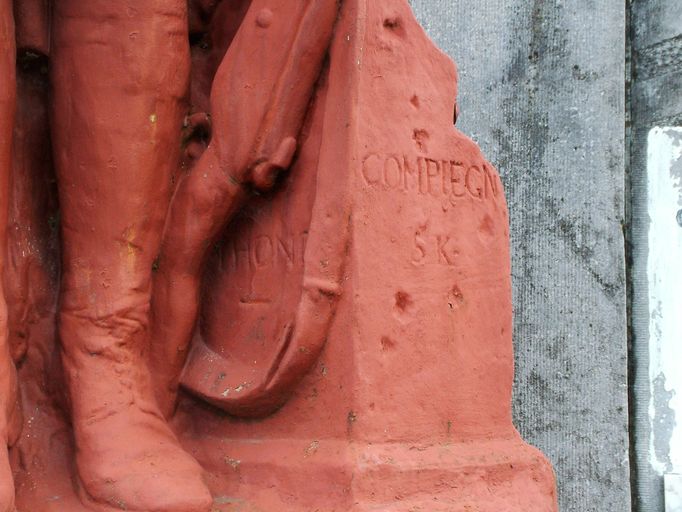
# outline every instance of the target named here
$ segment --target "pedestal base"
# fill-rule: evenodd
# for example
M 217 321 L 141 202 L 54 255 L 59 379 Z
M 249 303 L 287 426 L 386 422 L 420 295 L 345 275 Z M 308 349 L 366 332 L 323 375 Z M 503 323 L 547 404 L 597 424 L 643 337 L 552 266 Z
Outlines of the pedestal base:
M 223 512 L 371 512 L 549 512 L 555 510 L 554 476 L 550 465 L 540 452 L 517 439 L 442 444 L 426 446 L 401 443 L 379 444 L 364 444 L 335 440 L 223 440 L 201 444 L 209 448 L 204 452 L 199 445 L 193 449 L 208 472 L 211 486 L 216 499 L 215 510 Z

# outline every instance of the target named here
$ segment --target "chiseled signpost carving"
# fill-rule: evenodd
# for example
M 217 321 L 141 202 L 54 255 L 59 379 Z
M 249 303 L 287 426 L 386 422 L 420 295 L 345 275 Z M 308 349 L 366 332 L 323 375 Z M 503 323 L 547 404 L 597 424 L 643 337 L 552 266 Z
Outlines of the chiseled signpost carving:
M 512 348 L 508 218 L 501 180 L 473 142 L 453 127 L 457 80 L 454 66 L 426 37 L 405 0 L 143 0 L 0 0 L 0 219 L 5 279 L 0 361 L 0 511 L 126 510 L 163 512 L 254 511 L 556 511 L 554 477 L 546 458 L 523 442 L 511 423 Z

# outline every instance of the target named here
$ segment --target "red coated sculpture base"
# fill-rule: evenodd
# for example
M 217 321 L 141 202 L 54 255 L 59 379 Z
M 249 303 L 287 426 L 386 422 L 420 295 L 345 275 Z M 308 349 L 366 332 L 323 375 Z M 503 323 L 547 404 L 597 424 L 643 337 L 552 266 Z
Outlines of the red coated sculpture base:
M 331 512 L 409 512 L 418 511 L 441 512 L 495 512 L 511 510 L 552 511 L 553 478 L 551 469 L 540 454 L 517 440 L 423 446 L 397 443 L 386 445 L 368 445 L 329 441 L 305 443 L 282 440 L 261 443 L 235 442 L 231 448 L 203 460 L 207 466 L 219 473 L 211 478 L 212 489 L 216 496 L 215 509 L 223 511 L 258 511 L 285 510 L 293 512 L 308 512 L 312 510 Z M 280 453 L 283 463 L 274 462 L 263 453 Z M 225 486 L 226 478 L 232 472 L 232 483 Z M 231 471 L 225 472 L 226 464 Z
M 545 456 L 521 440 L 511 420 L 512 322 L 508 215 L 500 177 L 473 142 L 453 127 L 457 79 L 454 64 L 433 46 L 413 16 L 406 0 L 345 0 L 335 31 L 329 58 L 305 123 L 296 162 L 273 194 L 256 200 L 227 232 L 208 265 L 202 309 L 188 361 L 180 380 L 184 390 L 172 426 L 185 450 L 200 462 L 217 511 L 264 512 L 557 512 L 554 474 Z M 61 374 L 54 350 L 54 316 L 57 273 L 39 265 L 45 308 L 33 323 L 27 355 L 19 370 L 25 415 L 22 439 L 11 451 L 19 512 L 122 510 L 124 506 L 84 504 L 73 460 L 75 448 L 66 406 L 58 400 Z M 15 210 L 12 218 L 25 218 L 29 224 L 55 210 L 48 205 L 36 215 Z M 257 26 L 270 26 L 271 17 L 259 12 Z M 45 235 L 43 252 L 48 253 L 55 239 Z M 19 152 L 30 153 L 30 144 L 18 143 Z

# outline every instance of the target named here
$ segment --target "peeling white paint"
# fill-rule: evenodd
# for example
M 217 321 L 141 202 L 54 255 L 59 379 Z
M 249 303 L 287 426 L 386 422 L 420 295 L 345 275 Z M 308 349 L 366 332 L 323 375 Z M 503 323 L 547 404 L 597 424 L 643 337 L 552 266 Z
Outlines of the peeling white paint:
M 665 512 L 682 512 L 682 475 L 676 474 L 667 474 L 664 481 L 665 489 L 665 506 L 666 504 Z
M 647 177 L 648 181 L 649 247 L 647 268 L 649 292 L 649 357 L 651 441 L 650 454 L 651 465 L 659 474 L 672 473 L 682 473 L 682 227 L 678 222 L 678 213 L 682 208 L 682 128 L 656 127 L 649 132 Z

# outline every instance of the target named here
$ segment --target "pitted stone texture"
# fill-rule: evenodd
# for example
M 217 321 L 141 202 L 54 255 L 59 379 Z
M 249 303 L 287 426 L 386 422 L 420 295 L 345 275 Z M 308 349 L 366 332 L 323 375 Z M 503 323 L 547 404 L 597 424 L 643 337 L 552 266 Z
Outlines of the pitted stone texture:
M 510 207 L 515 317 L 516 382 L 515 391 L 515 420 L 525 438 L 545 452 L 553 462 L 557 475 L 561 511 L 630 510 L 627 420 L 627 385 L 624 240 L 622 231 L 624 195 L 624 66 L 625 5 L 617 1 L 546 2 L 525 0 L 481 0 L 473 9 L 471 3 L 446 0 L 411 0 L 413 6 L 430 35 L 457 61 L 460 72 L 459 127 L 471 135 L 501 172 Z

